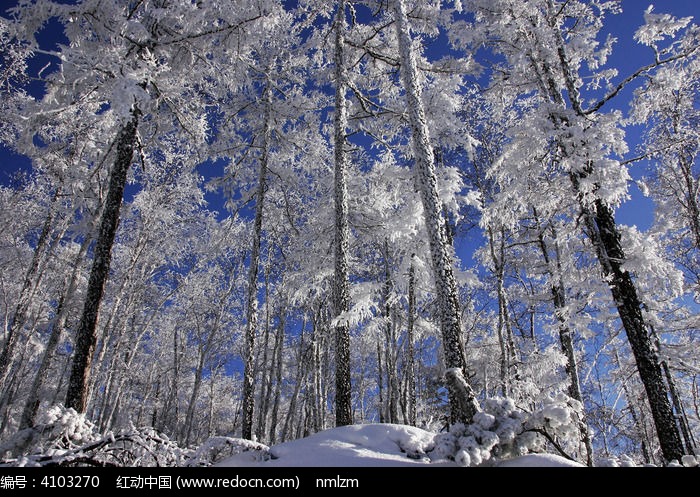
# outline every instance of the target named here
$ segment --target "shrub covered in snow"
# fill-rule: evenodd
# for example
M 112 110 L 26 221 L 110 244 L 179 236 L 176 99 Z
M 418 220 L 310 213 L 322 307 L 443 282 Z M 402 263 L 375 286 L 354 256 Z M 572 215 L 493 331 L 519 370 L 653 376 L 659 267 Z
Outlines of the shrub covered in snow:
M 31 454 L 42 454 L 49 457 L 60 456 L 81 446 L 94 442 L 100 438 L 96 432 L 95 427 L 84 415 L 61 405 L 55 405 L 39 413 L 35 426 L 19 431 L 0 445 L 0 457 L 9 458 L 25 456 Z
M 95 426 L 82 414 L 58 404 L 38 414 L 36 425 L 20 431 L 0 445 L 0 455 L 5 465 L 20 466 L 181 466 L 189 454 L 164 435 L 149 427 L 142 428 L 130 427 L 117 433 L 109 432 L 105 434 L 98 433 Z
M 547 450 L 548 444 L 553 445 L 561 455 L 571 458 L 566 451 L 579 445 L 580 429 L 579 417 L 581 405 L 563 393 L 550 399 L 540 409 L 529 413 L 516 407 L 514 401 L 508 398 L 491 398 L 482 402 L 482 410 L 475 415 L 470 425 L 454 424 L 448 432 L 437 434 L 435 438 L 435 448 L 431 453 L 432 459 L 446 459 L 453 460 L 462 466 L 474 466 L 481 465 L 492 459 L 507 459 L 530 453 L 541 453 Z
M 271 457 L 268 446 L 260 443 L 244 439 L 220 436 L 209 438 L 199 447 L 191 453 L 185 465 L 188 466 L 211 466 L 225 459 L 244 452 L 257 452 L 255 459 L 260 461 L 269 460 Z

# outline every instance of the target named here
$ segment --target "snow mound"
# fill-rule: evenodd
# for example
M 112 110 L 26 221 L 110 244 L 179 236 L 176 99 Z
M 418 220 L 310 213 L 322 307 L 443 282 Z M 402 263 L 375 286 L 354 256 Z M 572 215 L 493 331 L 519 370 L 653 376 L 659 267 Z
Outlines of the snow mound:
M 250 451 L 239 453 L 218 462 L 215 466 L 222 467 L 360 467 L 445 466 L 456 467 L 461 465 L 452 461 L 436 457 L 435 446 L 436 434 L 416 427 L 394 424 L 364 424 L 340 427 L 327 430 L 299 439 L 272 446 L 267 453 L 270 457 L 261 458 L 258 451 Z M 502 467 L 569 467 L 582 465 L 553 454 L 532 454 L 503 461 L 494 460 L 488 465 Z
M 323 431 L 304 438 L 279 444 L 270 448 L 271 459 L 262 461 L 249 452 L 235 455 L 220 462 L 216 466 L 237 467 L 356 467 L 379 466 L 410 466 L 434 464 L 426 454 L 434 447 L 434 433 L 415 427 L 393 424 L 365 424 L 344 426 Z M 439 461 L 443 465 L 455 465 L 447 461 Z
M 497 467 L 586 467 L 579 463 L 554 454 L 528 454 L 508 460 L 502 460 L 493 465 Z

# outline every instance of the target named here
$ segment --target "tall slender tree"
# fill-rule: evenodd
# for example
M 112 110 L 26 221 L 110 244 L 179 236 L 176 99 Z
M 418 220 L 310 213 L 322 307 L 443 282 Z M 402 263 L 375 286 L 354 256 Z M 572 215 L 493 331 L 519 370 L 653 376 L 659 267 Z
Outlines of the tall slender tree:
M 338 5 L 334 27 L 335 32 L 334 59 L 335 68 L 334 149 L 335 181 L 334 185 L 335 211 L 335 270 L 333 280 L 333 299 L 335 319 L 336 389 L 335 397 L 336 421 L 337 426 L 353 424 L 350 349 L 350 332 L 347 318 L 343 316 L 350 308 L 349 271 L 349 243 L 347 165 L 347 145 L 348 111 L 347 107 L 348 77 L 345 52 L 346 2 L 341 0 Z
M 416 60 L 404 0 L 394 0 L 393 5 L 401 62 L 401 76 L 406 93 L 406 99 L 415 163 L 416 181 L 421 195 L 428 235 L 436 286 L 445 362 L 448 369 L 447 380 L 450 397 L 452 420 L 466 423 L 470 422 L 479 409 L 476 397 L 465 377 L 467 367 L 461 328 L 460 308 L 458 300 L 457 286 L 453 271 L 452 261 L 448 248 L 443 211 L 437 189 L 434 156 L 422 101 Z

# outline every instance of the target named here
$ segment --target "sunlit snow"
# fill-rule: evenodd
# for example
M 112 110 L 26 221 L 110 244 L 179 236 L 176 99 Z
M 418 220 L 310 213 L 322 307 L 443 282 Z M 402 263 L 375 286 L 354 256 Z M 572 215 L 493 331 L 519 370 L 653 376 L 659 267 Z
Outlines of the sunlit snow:
M 248 451 L 237 454 L 218 463 L 219 467 L 363 467 L 439 466 L 458 467 L 457 463 L 444 459 L 431 459 L 430 452 L 434 445 L 434 433 L 416 427 L 394 424 L 366 424 L 333 428 L 299 439 L 270 447 L 269 451 Z M 531 454 L 504 461 L 497 461 L 487 464 L 491 466 L 524 467 L 579 467 L 583 465 L 552 454 Z

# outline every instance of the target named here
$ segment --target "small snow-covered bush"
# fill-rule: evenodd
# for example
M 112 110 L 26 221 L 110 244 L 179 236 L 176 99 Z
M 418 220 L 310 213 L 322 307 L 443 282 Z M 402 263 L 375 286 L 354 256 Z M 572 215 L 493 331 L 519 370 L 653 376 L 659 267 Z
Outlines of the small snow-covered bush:
M 556 450 L 563 456 L 568 457 L 568 454 L 577 451 L 580 444 L 582 427 L 581 420 L 583 416 L 583 405 L 562 392 L 546 400 L 541 408 L 529 414 L 524 426 L 527 431 L 539 434 L 551 444 L 555 446 Z
M 256 452 L 256 460 L 263 461 L 271 458 L 268 446 L 254 441 L 238 438 L 219 436 L 209 438 L 201 445 L 189 455 L 186 466 L 211 466 L 227 458 L 240 453 L 249 451 Z
M 71 449 L 94 441 L 98 438 L 95 425 L 86 418 L 84 414 L 79 413 L 71 408 L 67 408 L 62 405 L 54 405 L 44 411 L 40 412 L 37 421 L 37 425 L 41 426 L 43 438 L 58 449 Z
M 157 431 L 151 427 L 145 427 L 137 428 L 133 426 L 121 431 L 117 434 L 107 433 L 103 439 L 104 443 L 91 449 L 92 456 L 113 465 L 119 466 L 160 467 L 173 467 L 182 466 L 189 456 L 189 452 L 179 447 L 176 442 L 171 440 L 164 434 Z
M 115 466 L 119 467 L 138 466 L 181 466 L 187 458 L 189 454 L 166 436 L 150 427 L 138 428 L 132 426 L 117 433 L 109 432 L 102 434 L 97 431 L 95 426 L 82 414 L 60 405 L 55 405 L 38 414 L 36 425 L 18 432 L 0 445 L 0 455 L 3 459 L 2 463 L 11 466 Z
M 508 459 L 530 453 L 546 452 L 549 444 L 555 445 L 558 452 L 567 457 L 565 449 L 579 445 L 580 430 L 579 417 L 581 405 L 563 393 L 550 399 L 539 409 L 530 413 L 516 407 L 514 400 L 507 398 L 490 398 L 482 402 L 482 410 L 477 413 L 470 425 L 454 424 L 448 432 L 435 435 L 435 447 L 430 455 L 433 460 L 446 459 L 453 460 L 463 466 L 475 466 L 482 465 L 493 459 Z
M 19 431 L 0 445 L 0 457 L 5 458 L 19 457 L 39 453 L 52 457 L 61 455 L 78 447 L 95 441 L 100 438 L 96 431 L 95 426 L 82 414 L 78 413 L 73 409 L 59 405 L 55 405 L 38 413 L 35 426 Z

